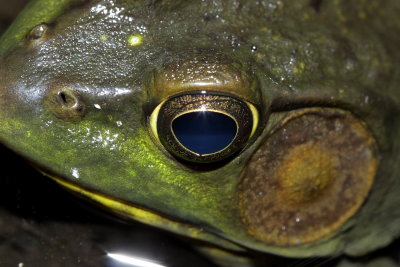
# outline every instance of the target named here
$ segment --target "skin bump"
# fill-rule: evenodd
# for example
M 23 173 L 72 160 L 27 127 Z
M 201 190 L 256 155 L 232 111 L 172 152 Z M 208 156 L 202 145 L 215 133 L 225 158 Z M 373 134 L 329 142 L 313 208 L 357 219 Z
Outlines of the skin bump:
M 143 43 L 143 36 L 138 34 L 133 34 L 135 35 L 130 35 L 127 40 L 128 41 L 128 45 L 132 47 L 134 47 L 141 46 Z

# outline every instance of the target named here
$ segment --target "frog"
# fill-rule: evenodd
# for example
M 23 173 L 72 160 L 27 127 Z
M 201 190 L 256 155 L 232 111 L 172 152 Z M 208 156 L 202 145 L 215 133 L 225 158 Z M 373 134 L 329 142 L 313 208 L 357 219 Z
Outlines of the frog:
M 250 252 L 300 258 L 345 255 L 360 256 L 385 246 L 399 235 L 398 195 L 399 127 L 399 57 L 398 52 L 400 22 L 396 18 L 400 7 L 396 1 L 289 0 L 216 0 L 212 1 L 130 0 L 38 0 L 30 2 L 0 40 L 0 142 L 27 159 L 35 168 L 67 189 L 115 214 L 200 241 L 199 249 L 223 266 L 255 266 Z

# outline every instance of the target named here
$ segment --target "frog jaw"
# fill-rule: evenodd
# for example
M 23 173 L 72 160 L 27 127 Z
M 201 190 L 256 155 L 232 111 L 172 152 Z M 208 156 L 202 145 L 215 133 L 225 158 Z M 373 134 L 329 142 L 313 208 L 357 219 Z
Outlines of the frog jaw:
M 42 173 L 49 177 L 65 188 L 86 198 L 99 204 L 124 218 L 128 218 L 153 226 L 173 232 L 177 234 L 212 243 L 231 251 L 241 252 L 245 251 L 245 249 L 226 240 L 218 237 L 204 230 L 204 229 L 180 222 L 167 217 L 131 204 L 128 204 L 116 199 L 85 189 L 63 179 L 58 177 L 47 174 L 42 171 Z

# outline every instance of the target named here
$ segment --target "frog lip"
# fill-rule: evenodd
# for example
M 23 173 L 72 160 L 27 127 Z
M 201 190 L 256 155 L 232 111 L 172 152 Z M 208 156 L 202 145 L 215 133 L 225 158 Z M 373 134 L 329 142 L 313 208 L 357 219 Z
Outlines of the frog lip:
M 239 252 L 244 252 L 243 248 L 234 244 L 229 241 L 201 228 L 196 227 L 190 224 L 182 222 L 176 220 L 153 211 L 104 195 L 82 187 L 66 180 L 66 179 L 56 176 L 43 173 L 65 188 L 92 202 L 99 204 L 104 208 L 124 218 L 132 219 L 139 222 L 159 228 L 181 235 L 212 243 L 226 249 Z

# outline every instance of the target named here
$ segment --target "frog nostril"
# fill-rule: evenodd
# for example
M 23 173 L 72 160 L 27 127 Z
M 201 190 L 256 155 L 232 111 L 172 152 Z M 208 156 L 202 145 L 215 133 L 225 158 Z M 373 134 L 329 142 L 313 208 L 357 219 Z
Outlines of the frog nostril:
M 65 104 L 67 101 L 66 96 L 64 92 L 62 90 L 60 93 L 59 91 L 59 95 L 61 99 L 61 102 L 62 100 Z
M 209 111 L 202 111 L 198 112 L 193 112 L 184 114 L 176 118 L 172 123 L 173 132 L 178 141 L 186 148 L 191 151 L 198 154 L 211 154 L 222 150 L 228 146 L 234 139 L 237 133 L 237 126 L 234 120 L 229 116 L 222 113 Z
M 68 120 L 72 120 L 80 118 L 84 115 L 84 105 L 77 92 L 74 91 L 67 88 L 56 88 L 48 91 L 44 100 L 44 105 L 45 109 L 49 111 L 57 117 L 61 119 Z
M 29 32 L 28 37 L 28 39 L 33 40 L 39 40 L 43 38 L 46 34 L 49 28 L 49 26 L 45 24 L 41 24 L 36 26 Z
M 66 107 L 72 107 L 78 104 L 79 101 L 78 100 L 76 97 L 64 91 L 59 91 L 57 96 L 57 100 L 58 100 L 60 104 Z

